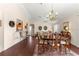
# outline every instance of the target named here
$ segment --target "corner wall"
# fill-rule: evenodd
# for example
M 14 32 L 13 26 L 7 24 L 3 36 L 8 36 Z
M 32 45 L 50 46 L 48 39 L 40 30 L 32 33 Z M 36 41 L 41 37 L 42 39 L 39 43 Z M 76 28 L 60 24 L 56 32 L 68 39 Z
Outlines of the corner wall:
M 68 21 L 69 21 L 70 25 L 69 23 L 70 31 L 72 36 L 71 43 L 77 47 L 79 47 L 79 16 L 74 14 L 74 15 L 71 16 L 63 21 L 63 22 Z

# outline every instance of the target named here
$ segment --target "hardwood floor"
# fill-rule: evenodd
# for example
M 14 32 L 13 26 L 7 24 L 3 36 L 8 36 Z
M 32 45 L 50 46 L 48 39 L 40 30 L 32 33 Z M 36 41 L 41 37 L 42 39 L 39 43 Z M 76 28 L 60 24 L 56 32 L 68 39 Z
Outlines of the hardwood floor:
M 27 38 L 20 42 L 8 49 L 0 53 L 0 56 L 33 56 L 34 50 L 37 42 L 35 38 L 34 37 L 30 37 L 28 38 Z M 73 45 L 71 45 L 71 50 L 72 50 L 78 54 L 79 54 L 79 48 L 78 48 Z
M 36 44 L 36 40 L 34 38 L 30 37 L 31 38 L 27 38 L 22 41 L 19 43 L 4 51 L 0 53 L 0 56 L 32 56 L 34 52 L 34 49 Z
M 72 50 L 79 55 L 79 48 L 71 44 L 71 50 Z

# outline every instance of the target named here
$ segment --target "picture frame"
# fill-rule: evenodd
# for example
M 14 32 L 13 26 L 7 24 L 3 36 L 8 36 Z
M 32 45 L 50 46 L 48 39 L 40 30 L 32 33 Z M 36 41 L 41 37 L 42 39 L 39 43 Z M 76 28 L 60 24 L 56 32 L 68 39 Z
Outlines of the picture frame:
M 9 25 L 10 27 L 14 27 L 15 26 L 15 22 L 13 21 L 9 21 Z
M 44 26 L 44 30 L 47 30 L 47 26 Z
M 65 31 L 69 31 L 69 22 L 67 21 L 63 23 L 63 30 Z
M 23 21 L 19 19 L 17 19 L 16 24 L 16 31 L 22 31 L 23 29 Z
M 41 30 L 42 30 L 42 26 L 38 26 L 38 29 Z
M 28 25 L 28 24 L 29 23 L 25 24 L 25 29 L 27 29 Z

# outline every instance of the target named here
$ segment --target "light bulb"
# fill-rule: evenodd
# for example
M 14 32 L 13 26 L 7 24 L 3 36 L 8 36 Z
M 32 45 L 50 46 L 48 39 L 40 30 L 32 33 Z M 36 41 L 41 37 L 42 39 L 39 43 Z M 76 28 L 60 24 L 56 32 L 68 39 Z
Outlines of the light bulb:
M 58 12 L 54 13 L 57 15 L 58 15 Z

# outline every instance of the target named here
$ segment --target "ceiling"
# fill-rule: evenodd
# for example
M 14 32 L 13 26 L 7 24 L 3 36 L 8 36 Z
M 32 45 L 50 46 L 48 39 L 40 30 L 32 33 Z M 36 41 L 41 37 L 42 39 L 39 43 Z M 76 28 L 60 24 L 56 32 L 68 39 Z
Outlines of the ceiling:
M 43 20 L 47 18 L 44 18 L 48 13 L 50 9 L 53 9 L 55 13 L 59 13 L 58 14 L 56 19 L 58 20 L 62 20 L 68 17 L 73 15 L 74 14 L 79 14 L 79 4 L 71 3 L 51 3 L 53 4 L 49 3 L 25 3 L 24 6 L 25 8 L 29 13 L 31 17 L 31 20 Z

